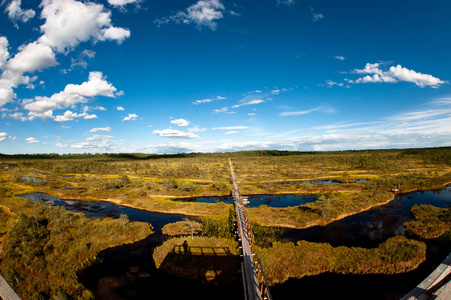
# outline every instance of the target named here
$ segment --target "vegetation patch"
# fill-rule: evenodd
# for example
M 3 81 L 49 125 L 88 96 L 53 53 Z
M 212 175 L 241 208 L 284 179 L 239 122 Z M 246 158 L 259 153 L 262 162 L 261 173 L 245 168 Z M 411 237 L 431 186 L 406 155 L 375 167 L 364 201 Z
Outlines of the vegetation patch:
M 22 299 L 92 299 L 93 295 L 78 282 L 77 274 L 95 260 L 97 254 L 104 249 L 141 240 L 153 232 L 147 223 L 133 222 L 123 218 L 114 220 L 109 218 L 92 220 L 88 219 L 82 214 L 71 213 L 62 208 L 48 207 L 19 198 L 8 197 L 0 199 L 0 204 L 8 208 L 12 211 L 21 211 L 12 217 L 6 216 L 2 208 L 0 224 L 0 231 L 6 233 L 2 242 L 0 272 Z
M 401 236 L 397 236 L 389 239 L 377 248 L 370 249 L 355 247 L 333 247 L 329 244 L 325 243 L 314 243 L 303 241 L 299 241 L 296 245 L 292 243 L 274 242 L 272 247 L 268 248 L 259 248 L 258 253 L 262 262 L 267 280 L 270 285 L 281 283 L 291 278 L 301 278 L 305 276 L 314 275 L 326 272 L 331 272 L 345 274 L 393 274 L 405 272 L 415 269 L 419 264 L 425 260 L 426 250 L 426 245 L 422 242 L 411 240 Z
M 439 208 L 429 205 L 416 205 L 410 209 L 415 218 L 415 221 L 409 222 L 404 224 L 408 233 L 422 238 L 429 239 L 437 238 L 441 236 L 445 233 L 451 230 L 451 208 Z
M 181 221 L 173 223 L 170 223 L 164 226 L 162 230 L 163 234 L 169 235 L 170 236 L 191 235 L 198 235 L 202 230 L 202 224 L 197 222 L 191 221 L 187 220 L 189 221 Z

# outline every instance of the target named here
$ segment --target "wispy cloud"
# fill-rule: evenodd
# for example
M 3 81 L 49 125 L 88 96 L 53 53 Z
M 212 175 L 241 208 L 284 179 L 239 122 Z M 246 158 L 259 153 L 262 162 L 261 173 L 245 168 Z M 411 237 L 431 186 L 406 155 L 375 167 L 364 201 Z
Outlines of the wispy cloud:
M 105 132 L 111 132 L 111 127 L 107 126 L 108 127 L 98 128 L 93 128 L 89 131 L 90 133 Z
M 118 151 L 118 141 L 113 140 L 113 136 L 107 135 L 103 135 L 95 134 L 85 139 L 85 141 L 69 141 L 65 142 L 59 141 L 55 142 L 54 145 L 61 148 L 76 149 L 95 149 L 103 151 Z
M 198 100 L 193 101 L 192 104 L 197 105 L 201 104 L 208 103 L 215 101 L 223 100 L 227 99 L 226 97 L 218 96 L 215 98 L 210 98 Z
M 290 6 L 296 3 L 295 2 L 294 0 L 277 0 L 277 6 L 282 5 L 286 5 Z
M 338 60 L 344 61 L 345 59 L 345 57 L 343 56 L 335 56 L 334 58 Z
M 329 107 L 320 106 L 312 109 L 300 111 L 296 111 L 284 112 L 280 113 L 279 116 L 297 116 L 309 114 L 314 112 L 319 111 L 326 113 L 333 113 L 334 111 L 334 109 Z
M 253 105 L 260 104 L 266 102 L 265 100 L 257 99 L 253 100 L 251 100 L 247 102 L 231 106 L 233 107 L 231 108 L 237 108 L 243 106 L 249 105 Z
M 199 136 L 191 132 L 185 132 L 177 130 L 171 129 L 165 129 L 163 130 L 156 130 L 152 132 L 155 135 L 159 135 L 157 136 L 168 138 L 187 139 L 195 139 L 199 138 Z
M 316 11 L 311 7 L 312 19 L 315 23 L 316 22 L 324 18 L 323 14 L 320 13 Z

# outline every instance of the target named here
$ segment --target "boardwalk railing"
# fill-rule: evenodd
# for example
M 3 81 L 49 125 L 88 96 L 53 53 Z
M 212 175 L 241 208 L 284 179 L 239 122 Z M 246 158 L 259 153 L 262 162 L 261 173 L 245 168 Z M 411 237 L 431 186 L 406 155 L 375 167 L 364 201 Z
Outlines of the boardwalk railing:
M 243 204 L 243 200 L 240 196 L 234 173 L 232 164 L 229 158 L 233 187 L 233 195 L 237 221 L 239 238 L 241 245 L 243 260 L 241 267 L 242 271 L 245 300 L 272 300 L 261 262 L 259 257 L 253 253 L 254 249 L 254 236 L 249 219 Z
M 451 299 L 451 284 L 450 280 L 451 268 L 451 252 L 440 265 L 422 282 L 410 292 L 400 300 L 425 300 L 429 299 L 442 300 L 447 300 Z

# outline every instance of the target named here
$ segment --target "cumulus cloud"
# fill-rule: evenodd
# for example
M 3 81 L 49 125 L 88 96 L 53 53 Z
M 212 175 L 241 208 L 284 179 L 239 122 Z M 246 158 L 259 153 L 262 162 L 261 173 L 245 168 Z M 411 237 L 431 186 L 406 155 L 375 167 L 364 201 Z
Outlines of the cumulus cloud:
M 57 64 L 55 57 L 55 55 L 50 47 L 47 45 L 35 42 L 32 42 L 24 47 L 20 48 L 20 52 L 14 56 L 14 58 L 10 59 L 7 64 L 6 69 L 23 73 L 28 72 L 33 72 L 37 70 L 42 70 L 49 67 L 54 66 Z
M 88 114 L 85 112 L 79 114 L 68 110 L 62 115 L 58 115 L 54 117 L 54 121 L 59 122 L 66 122 L 74 120 L 75 118 L 94 119 L 98 117 L 94 114 Z
M 88 41 L 92 38 L 96 41 L 113 40 L 115 39 L 120 42 L 131 34 L 127 29 L 118 30 L 113 27 L 111 21 L 111 12 L 106 10 L 103 5 L 90 2 L 85 3 L 73 0 L 43 0 L 41 5 L 43 8 L 40 16 L 47 21 L 41 26 L 41 30 L 44 34 L 39 40 L 39 42 L 52 46 L 59 52 L 63 52 L 67 49 L 73 48 L 82 42 Z
M 36 143 L 40 143 L 38 142 L 40 141 L 32 137 L 28 137 L 30 138 L 26 138 L 26 142 L 30 144 Z
M 0 142 L 2 142 L 6 140 L 6 139 L 10 139 L 12 140 L 16 139 L 16 138 L 9 135 L 5 132 L 0 132 Z
M 343 56 L 335 56 L 334 58 L 338 60 L 342 60 L 341 61 L 345 60 L 345 57 Z
M 171 138 L 188 139 L 195 139 L 199 138 L 199 136 L 191 132 L 186 133 L 186 132 L 181 131 L 172 129 L 166 129 L 162 130 L 156 130 L 152 132 L 155 135 L 157 135 L 161 137 Z
M 9 44 L 7 38 L 2 36 L 0 36 L 0 70 L 2 69 L 6 62 L 9 57 L 8 44 Z
M 364 83 L 378 83 L 387 82 L 394 83 L 402 81 L 415 83 L 417 86 L 422 87 L 430 86 L 436 88 L 445 83 L 445 81 L 439 79 L 431 75 L 427 74 L 420 73 L 413 70 L 410 70 L 400 65 L 395 66 L 391 66 L 388 70 L 381 70 L 381 64 L 377 63 L 367 63 L 364 69 L 355 69 L 353 72 L 357 74 L 369 74 L 355 80 L 351 80 L 347 79 L 348 82 L 353 84 Z
M 178 119 L 170 121 L 170 123 L 175 125 L 179 127 L 184 127 L 188 126 L 191 122 L 184 119 Z
M 55 94 L 50 97 L 45 97 L 37 96 L 33 99 L 24 100 L 23 104 L 24 109 L 29 110 L 28 114 L 31 120 L 37 117 L 44 118 L 53 118 L 53 110 L 76 106 L 77 104 L 89 102 L 89 98 L 97 96 L 115 97 L 113 93 L 117 90 L 111 83 L 107 82 L 101 72 L 90 72 L 88 81 L 79 85 L 73 84 L 68 84 L 63 91 Z M 95 115 L 82 114 L 76 115 L 66 112 L 66 116 L 59 116 L 57 121 L 66 121 L 74 117 L 84 117 L 85 119 L 94 118 Z
M 130 37 L 130 31 L 127 29 L 112 26 L 105 29 L 102 29 L 102 33 L 104 38 L 110 40 L 116 40 L 120 45 L 126 38 Z
M 35 11 L 31 9 L 23 10 L 21 7 L 21 0 L 12 0 L 5 10 L 8 14 L 8 16 L 14 23 L 20 20 L 21 21 L 25 23 L 27 21 L 35 16 Z
M 126 117 L 121 120 L 123 121 L 133 121 L 137 120 L 138 116 L 138 115 L 133 113 L 131 114 L 130 114 Z
M 222 4 L 220 0 L 201 0 L 196 3 L 190 6 L 184 11 L 179 11 L 173 15 L 161 19 L 157 19 L 153 22 L 159 26 L 166 23 L 173 22 L 187 24 L 195 23 L 199 29 L 206 27 L 213 31 L 216 30 L 217 25 L 217 21 L 224 17 L 223 13 L 225 9 L 224 5 Z
M 93 128 L 89 131 L 90 133 L 105 132 L 111 132 L 111 127 L 107 126 L 108 127 L 98 128 Z
M 117 110 L 120 111 L 124 111 L 124 108 L 120 106 L 117 106 Z

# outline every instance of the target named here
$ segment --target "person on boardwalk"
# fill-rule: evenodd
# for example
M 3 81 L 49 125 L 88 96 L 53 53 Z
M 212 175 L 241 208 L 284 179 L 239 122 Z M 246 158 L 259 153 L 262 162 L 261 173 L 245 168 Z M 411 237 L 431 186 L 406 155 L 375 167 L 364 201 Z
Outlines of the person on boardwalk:
M 183 244 L 184 254 L 189 254 L 189 249 L 188 242 L 185 240 Z

